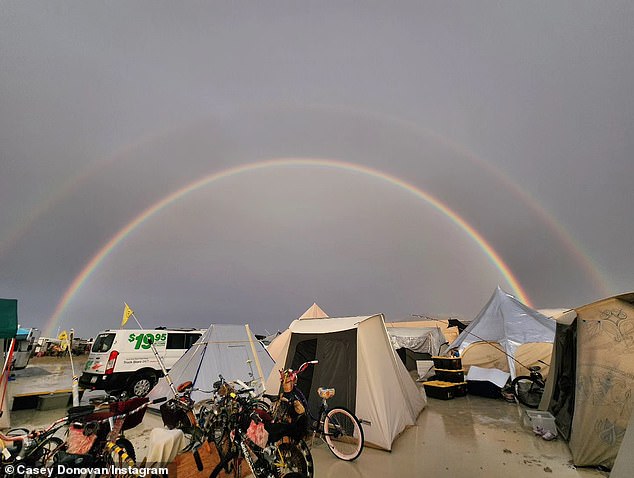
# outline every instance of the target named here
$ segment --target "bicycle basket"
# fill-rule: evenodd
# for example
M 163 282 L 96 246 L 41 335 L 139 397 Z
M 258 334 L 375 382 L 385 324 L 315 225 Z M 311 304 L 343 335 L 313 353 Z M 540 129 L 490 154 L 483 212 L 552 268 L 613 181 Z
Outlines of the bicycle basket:
M 136 397 L 128 400 L 116 402 L 110 404 L 110 412 L 117 415 L 127 414 L 134 411 L 134 412 L 125 417 L 122 428 L 122 430 L 125 430 L 133 428 L 139 425 L 142 421 L 147 408 L 145 405 L 149 402 L 148 398 L 142 397 Z
M 160 412 L 164 424 L 168 429 L 185 428 L 191 427 L 195 425 L 195 418 L 187 405 L 177 400 L 173 399 L 160 406 Z
M 318 388 L 317 392 L 320 398 L 325 399 L 329 399 L 335 396 L 335 390 L 334 388 L 330 388 L 326 389 L 319 387 L 321 388 Z
M 89 453 L 97 437 L 97 434 L 92 434 L 86 435 L 84 432 L 84 428 L 76 425 L 71 425 L 69 428 L 69 432 L 67 440 L 67 453 L 72 454 L 84 455 Z

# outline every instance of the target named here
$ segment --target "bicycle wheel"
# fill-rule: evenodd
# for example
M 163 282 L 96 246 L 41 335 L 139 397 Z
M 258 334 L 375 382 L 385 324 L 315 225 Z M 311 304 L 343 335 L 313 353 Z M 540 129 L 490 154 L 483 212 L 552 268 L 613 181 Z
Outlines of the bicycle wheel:
M 238 470 L 233 472 L 234 476 L 239 476 L 240 474 L 239 467 L 236 467 L 234 462 L 238 461 L 239 457 L 238 453 L 232 451 L 225 456 L 215 467 L 212 471 L 209 478 L 216 478 L 223 472 L 228 474 L 230 472 L 226 470 Z
M 136 462 L 136 453 L 133 445 L 127 438 L 121 437 L 117 439 L 115 443 L 119 448 L 123 449 L 130 459 L 134 462 Z M 118 455 L 116 460 L 113 459 L 118 466 L 124 466 L 125 463 L 121 455 Z
M 276 446 L 276 475 L 281 478 L 289 478 L 295 474 L 298 474 L 307 478 L 312 478 L 314 474 L 314 468 L 312 455 L 307 445 L 303 440 L 280 443 Z
M 332 453 L 337 457 L 346 461 L 351 461 L 356 459 L 362 452 L 364 443 L 364 434 L 360 422 L 351 412 L 344 408 L 340 407 L 335 407 L 328 411 L 324 420 L 324 438 Z
M 538 407 L 542 397 L 544 389 L 542 385 L 538 383 L 532 378 L 528 376 L 517 376 L 512 382 L 511 387 L 513 392 L 520 403 L 530 408 L 536 408 Z
M 36 448 L 24 458 L 24 463 L 33 467 L 48 467 L 52 466 L 53 460 L 53 455 L 62 448 L 65 442 L 59 437 L 52 436 L 45 439 L 42 443 L 38 444 Z

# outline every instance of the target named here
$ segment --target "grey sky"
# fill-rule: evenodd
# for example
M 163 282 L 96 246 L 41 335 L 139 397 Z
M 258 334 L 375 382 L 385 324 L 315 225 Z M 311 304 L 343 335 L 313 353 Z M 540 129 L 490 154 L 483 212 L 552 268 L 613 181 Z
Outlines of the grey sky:
M 505 262 L 537 308 L 575 306 L 634 288 L 634 269 L 631 262 L 634 149 L 634 5 L 630 2 L 144 2 L 3 2 L 0 11 L 0 297 L 18 298 L 21 324 L 46 327 L 77 276 L 113 236 L 148 207 L 194 181 L 238 165 L 278 158 L 314 158 L 352 163 L 387 173 L 438 199 L 481 234 Z M 161 210 L 127 235 L 71 296 L 52 328 L 74 327 L 83 336 L 118 324 L 126 300 L 145 325 L 205 326 L 212 322 L 251 323 L 256 331 L 283 329 L 316 300 L 331 316 L 383 312 L 394 321 L 415 313 L 476 315 L 498 284 L 512 293 L 511 285 L 468 233 L 411 191 L 359 171 L 296 164 L 237 174 L 202 187 Z

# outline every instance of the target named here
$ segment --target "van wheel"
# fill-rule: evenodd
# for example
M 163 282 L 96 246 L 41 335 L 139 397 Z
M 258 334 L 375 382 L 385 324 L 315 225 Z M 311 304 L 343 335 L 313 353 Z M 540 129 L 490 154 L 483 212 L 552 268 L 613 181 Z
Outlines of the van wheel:
M 129 394 L 133 397 L 143 397 L 147 395 L 154 386 L 156 382 L 154 375 L 150 373 L 145 373 L 133 377 L 129 384 L 128 390 Z

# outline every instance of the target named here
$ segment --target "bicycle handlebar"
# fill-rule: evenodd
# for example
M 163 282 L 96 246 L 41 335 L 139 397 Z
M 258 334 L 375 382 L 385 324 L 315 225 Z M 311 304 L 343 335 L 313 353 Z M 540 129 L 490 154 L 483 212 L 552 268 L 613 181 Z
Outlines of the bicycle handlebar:
M 0 440 L 8 442 L 23 441 L 26 439 L 32 439 L 37 437 L 48 432 L 55 427 L 55 426 L 68 420 L 68 417 L 64 417 L 57 420 L 47 427 L 46 429 L 34 430 L 26 434 L 13 436 L 7 435 L 0 433 Z
M 318 364 L 318 361 L 316 360 L 312 360 L 314 361 L 309 361 L 304 363 L 301 365 L 300 366 L 297 371 L 296 374 L 302 373 L 305 369 L 307 369 L 309 365 L 314 365 Z

